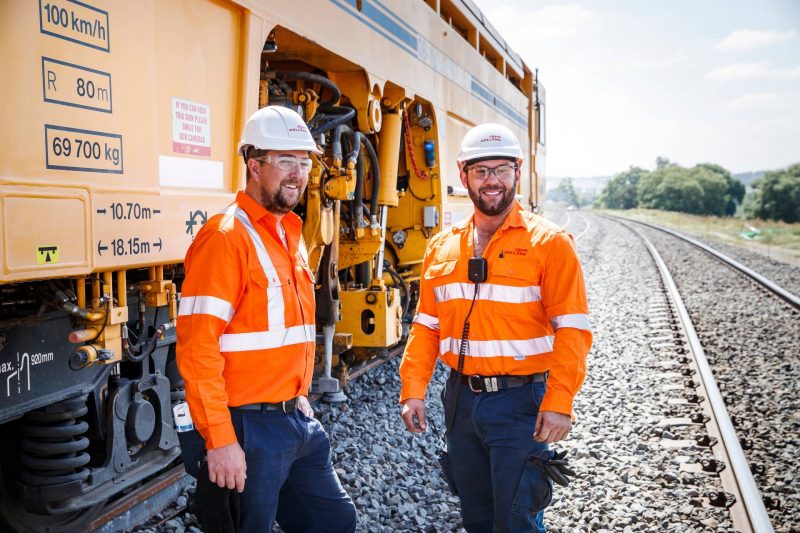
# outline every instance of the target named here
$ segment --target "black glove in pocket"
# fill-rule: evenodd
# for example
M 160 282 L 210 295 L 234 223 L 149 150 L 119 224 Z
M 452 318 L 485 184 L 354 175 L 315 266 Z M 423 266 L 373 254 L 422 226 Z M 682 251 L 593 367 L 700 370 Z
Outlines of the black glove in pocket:
M 564 450 L 560 452 L 553 451 L 552 458 L 543 461 L 535 457 L 533 460 L 539 461 L 547 477 L 560 486 L 567 487 L 571 480 L 570 478 L 575 476 L 576 472 L 570 468 L 566 459 L 567 451 Z

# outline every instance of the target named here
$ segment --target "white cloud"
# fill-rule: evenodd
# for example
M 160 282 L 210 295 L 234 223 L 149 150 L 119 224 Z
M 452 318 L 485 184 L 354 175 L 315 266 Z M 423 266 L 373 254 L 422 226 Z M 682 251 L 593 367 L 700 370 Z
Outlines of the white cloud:
M 754 62 L 752 63 L 738 63 L 715 68 L 706 73 L 706 79 L 714 81 L 737 81 L 751 79 L 761 80 L 766 79 L 787 80 L 800 79 L 800 65 L 790 68 L 776 68 L 771 66 L 765 62 Z
M 796 32 L 792 30 L 780 32 L 765 30 L 737 30 L 731 33 L 715 45 L 716 50 L 731 51 L 750 50 L 758 47 L 777 43 L 792 39 L 796 36 Z
M 750 93 L 740 95 L 724 101 L 719 104 L 720 108 L 728 112 L 744 112 L 748 111 L 757 112 L 763 112 L 769 110 L 782 110 L 794 108 L 800 105 L 800 92 L 793 91 L 780 93 L 772 92 Z
M 506 5 L 491 9 L 483 8 L 484 13 L 496 28 L 503 28 L 502 35 L 510 42 L 524 43 L 532 38 L 541 41 L 576 36 L 597 17 L 596 13 L 578 3 L 558 4 L 546 5 L 539 9 L 522 9 L 514 5 Z

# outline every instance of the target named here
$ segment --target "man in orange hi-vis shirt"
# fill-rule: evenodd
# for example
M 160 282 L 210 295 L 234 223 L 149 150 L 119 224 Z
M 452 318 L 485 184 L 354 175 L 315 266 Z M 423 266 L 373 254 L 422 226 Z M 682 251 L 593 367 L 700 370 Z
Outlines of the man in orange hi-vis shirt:
M 474 127 L 464 136 L 458 161 L 461 179 L 475 207 L 474 216 L 436 235 L 430 243 L 423 262 L 418 309 L 400 368 L 402 417 L 410 432 L 426 431 L 424 397 L 438 357 L 452 369 L 443 394 L 447 450 L 439 456 L 448 485 L 459 496 L 464 527 L 469 533 L 544 531 L 543 511 L 552 499 L 552 480 L 565 485 L 573 474 L 562 456 L 549 449 L 548 445 L 566 438 L 571 428 L 572 402 L 584 379 L 592 337 L 588 316 L 588 306 L 581 269 L 571 237 L 557 226 L 525 210 L 515 200 L 523 153 L 517 138 L 506 126 L 486 123 Z
M 195 506 L 199 517 L 210 514 L 210 529 L 256 532 L 271 531 L 276 518 L 285 531 L 355 532 L 355 507 L 338 480 L 330 459 L 330 443 L 306 396 L 312 380 L 315 345 L 315 311 L 313 278 L 301 234 L 302 220 L 291 211 L 301 200 L 312 164 L 310 152 L 320 153 L 301 116 L 286 107 L 268 106 L 255 112 L 246 122 L 238 149 L 247 164 L 247 187 L 224 212 L 212 217 L 197 235 L 186 256 L 177 330 L 177 360 L 184 383 L 191 417 L 207 448 L 207 476 L 199 475 L 197 494 L 206 499 Z M 236 489 L 240 494 L 238 517 L 221 524 L 207 481 L 228 490 Z

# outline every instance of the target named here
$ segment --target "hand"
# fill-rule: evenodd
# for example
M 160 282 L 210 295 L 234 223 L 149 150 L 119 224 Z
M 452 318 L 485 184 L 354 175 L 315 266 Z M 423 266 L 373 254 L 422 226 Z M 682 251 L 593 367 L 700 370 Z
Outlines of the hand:
M 541 442 L 554 443 L 565 439 L 569 433 L 572 424 L 571 417 L 565 414 L 547 411 L 539 411 L 533 436 L 534 440 Z
M 296 408 L 305 415 L 309 418 L 314 418 L 314 412 L 307 397 L 305 396 L 298 396 L 297 399 Z
M 209 480 L 220 487 L 231 489 L 236 488 L 237 492 L 242 492 L 244 488 L 246 477 L 246 466 L 245 455 L 238 442 L 218 448 L 207 450 L 207 458 L 209 474 Z
M 238 530 L 239 516 L 239 492 L 220 487 L 210 481 L 206 465 L 203 466 L 202 475 L 198 476 L 195 492 L 190 502 L 190 510 L 196 516 L 203 531 L 207 533 L 234 533 Z
M 409 398 L 404 401 L 401 416 L 408 430 L 413 433 L 424 432 L 427 428 L 427 424 L 425 414 L 426 411 L 424 401 L 420 399 Z

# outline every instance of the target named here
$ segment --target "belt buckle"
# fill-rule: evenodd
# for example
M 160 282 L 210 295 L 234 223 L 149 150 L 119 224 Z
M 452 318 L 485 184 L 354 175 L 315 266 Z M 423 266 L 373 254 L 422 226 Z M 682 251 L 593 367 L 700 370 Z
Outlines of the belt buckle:
M 484 392 L 484 389 L 478 388 L 477 390 L 473 385 L 473 378 L 477 379 L 478 383 L 482 383 L 482 379 L 481 376 L 477 375 L 472 375 L 468 376 L 468 384 L 470 389 L 473 393 L 477 393 Z
M 297 398 L 292 398 L 292 399 L 281 402 L 281 409 L 284 414 L 288 414 L 292 412 L 292 411 L 296 409 L 296 404 Z

